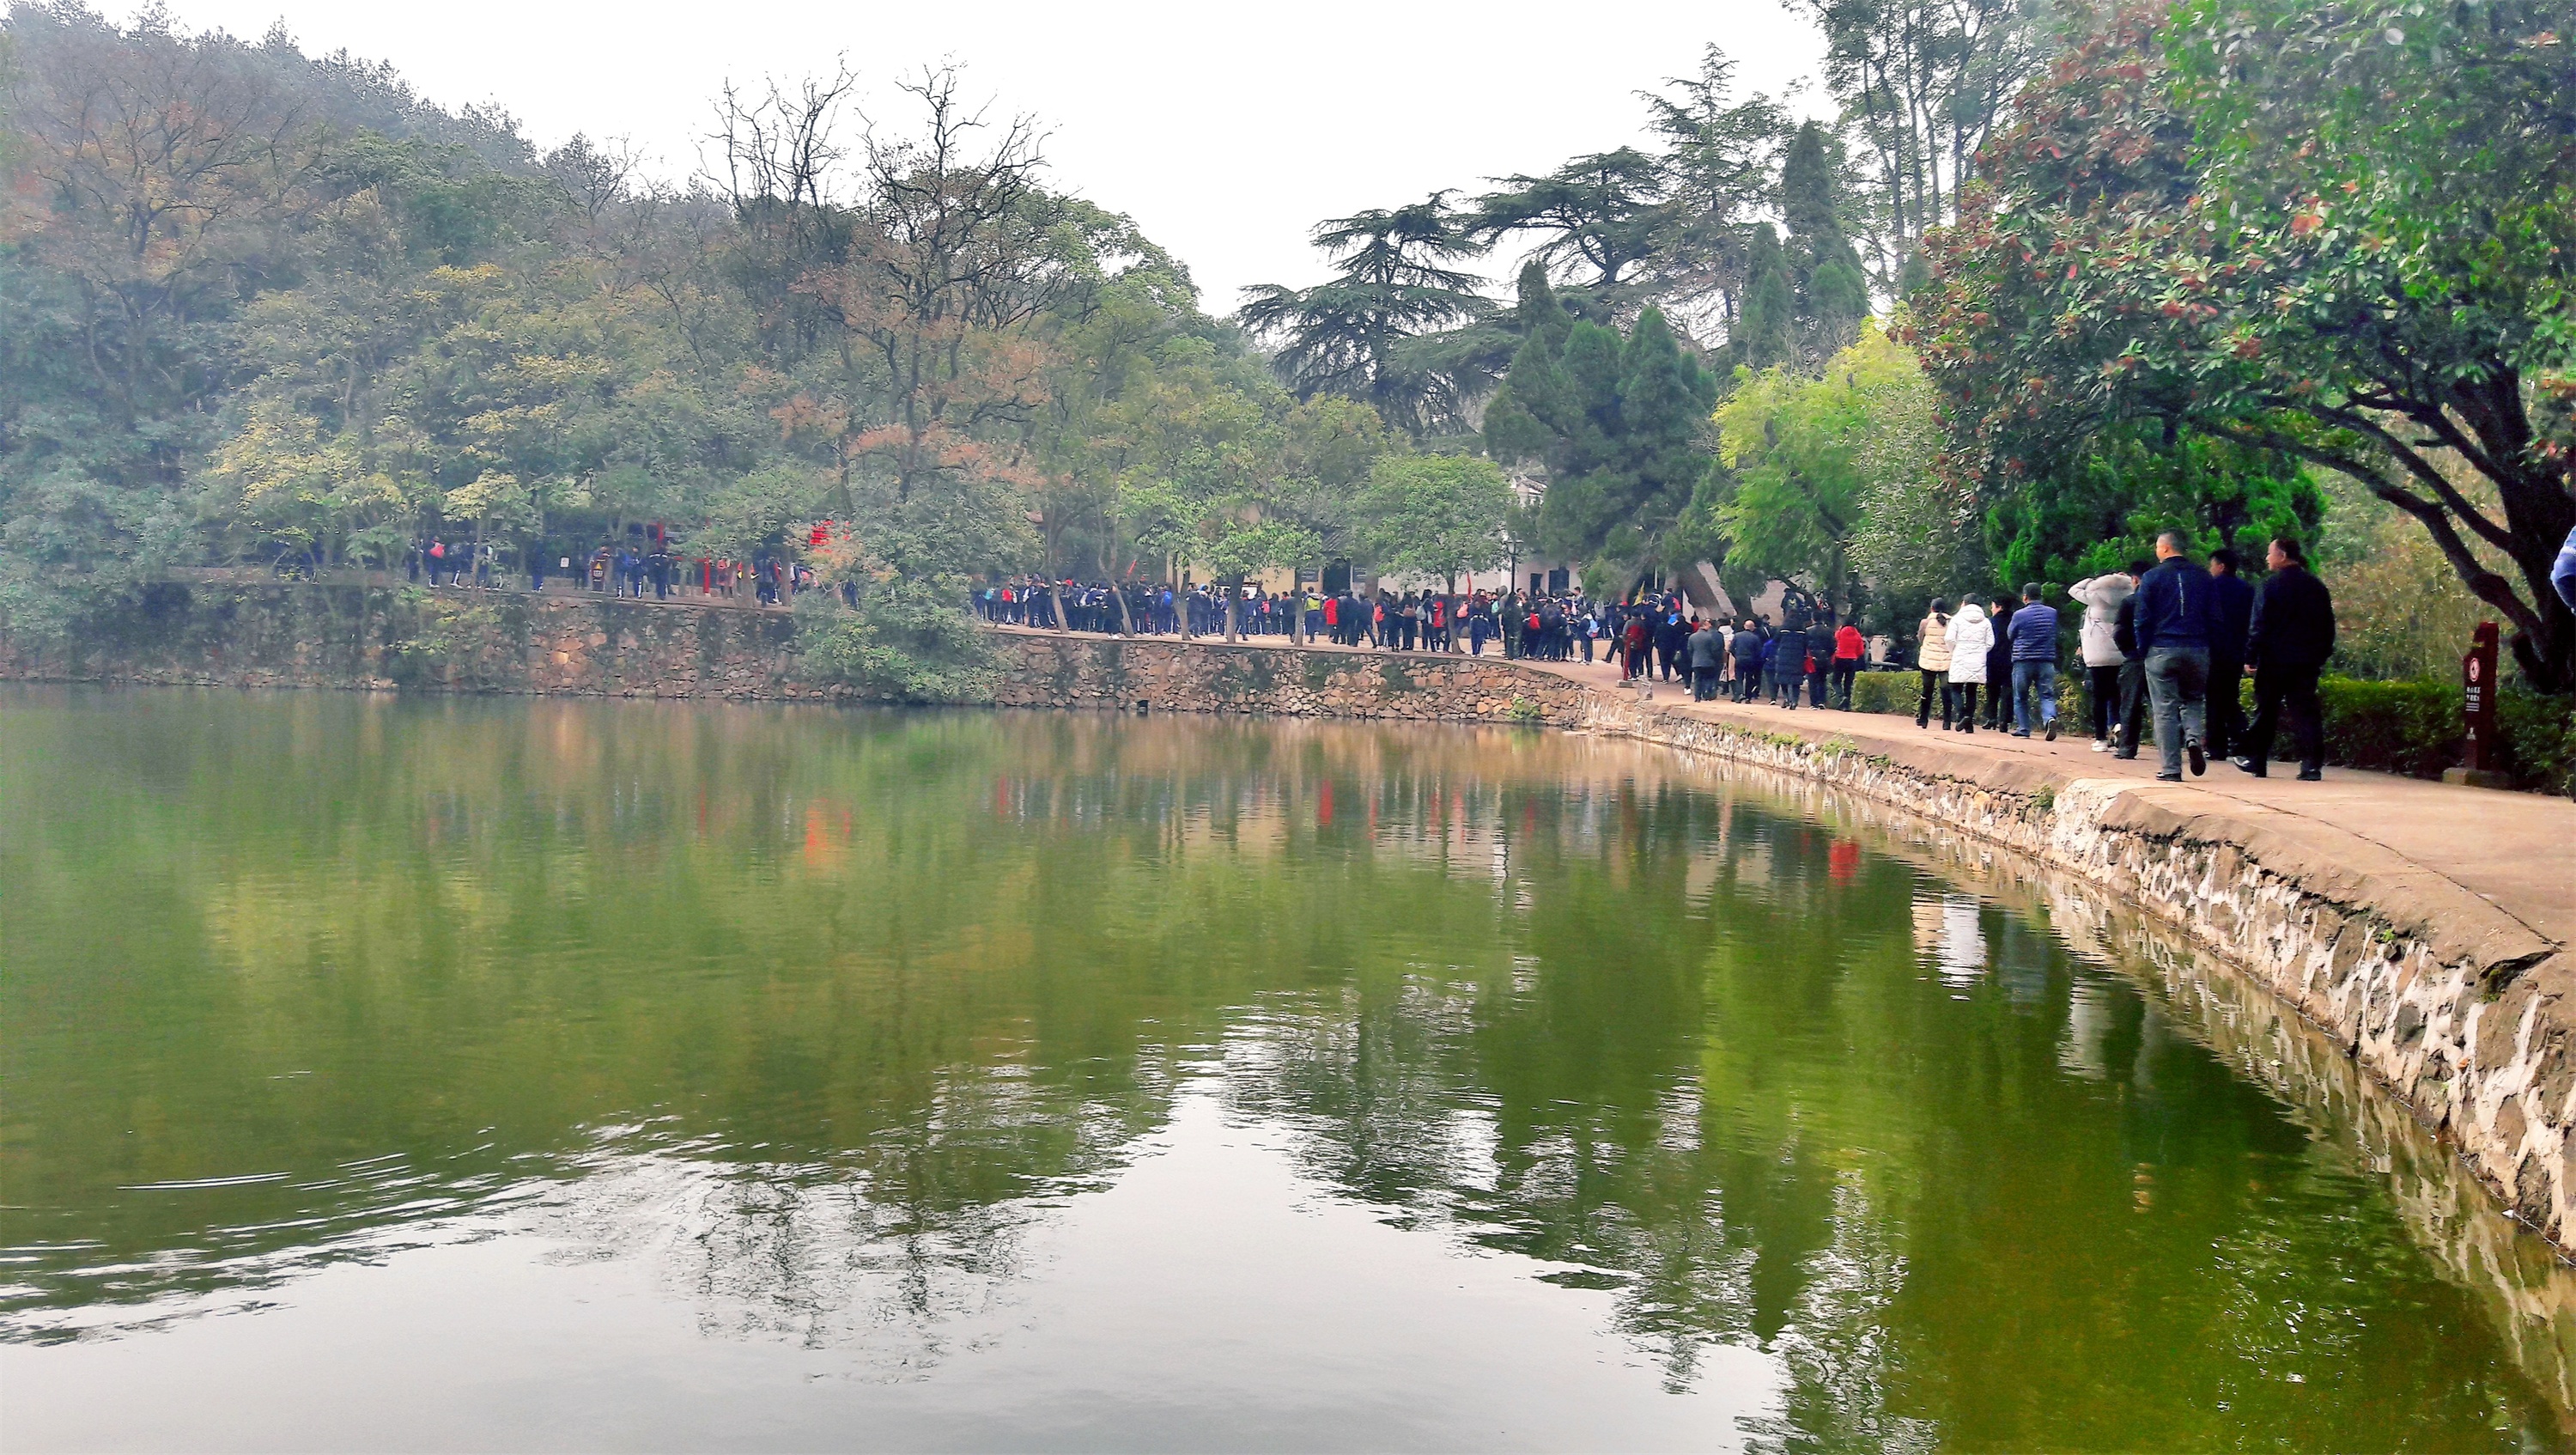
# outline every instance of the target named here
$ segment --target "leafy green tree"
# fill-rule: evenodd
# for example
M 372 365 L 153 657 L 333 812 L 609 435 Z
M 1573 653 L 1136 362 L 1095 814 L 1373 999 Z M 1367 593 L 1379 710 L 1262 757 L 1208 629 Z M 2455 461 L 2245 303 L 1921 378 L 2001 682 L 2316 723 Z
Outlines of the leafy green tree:
M 1368 401 L 1392 425 L 1417 435 L 1463 417 L 1468 401 L 1458 382 L 1399 353 L 1407 342 L 1486 315 L 1492 304 L 1475 292 L 1477 278 L 1450 265 L 1475 251 L 1458 230 L 1444 192 L 1418 203 L 1390 210 L 1373 210 L 1317 225 L 1312 242 L 1336 259 L 1336 277 L 1305 290 L 1265 284 L 1249 290 L 1237 316 L 1254 334 L 1276 341 L 1278 371 L 1301 400 L 1328 393 Z
M 2576 105 L 2552 5 L 2504 3 L 2452 10 L 2364 0 L 2320 7 L 2263 0 L 2206 0 L 2161 32 L 2144 16 L 2093 33 L 2026 95 L 1986 155 L 1992 191 L 1971 194 L 1958 227 L 1936 242 L 1941 281 L 1922 300 L 1915 333 L 1958 429 L 1961 466 L 1990 498 L 2018 489 L 2104 438 L 2204 436 L 2346 474 L 2422 524 L 2471 589 L 2511 624 L 2514 658 L 2544 691 L 2576 687 L 2576 619 L 2545 585 L 2549 563 L 2576 517 L 2564 387 L 2576 334 L 2567 321 L 2576 232 Z M 2492 505 L 2454 483 L 2455 470 L 2480 480 Z
M 1492 460 L 1467 455 L 1407 455 L 1382 456 L 1352 503 L 1356 542 L 1382 572 L 1422 575 L 1440 579 L 1453 591 L 1458 577 L 1502 565 L 1509 553 L 1507 530 L 1515 499 L 1508 481 Z
M 1742 314 L 1730 340 L 1729 352 L 1735 365 L 1765 370 L 1793 359 L 1798 355 L 1798 328 L 1795 274 L 1774 228 L 1767 222 L 1755 226 L 1749 251 L 1750 280 Z
M 1624 341 L 1614 330 L 1584 320 L 1569 323 L 1560 346 L 1552 345 L 1553 327 L 1539 329 L 1525 344 L 1487 417 L 1487 448 L 1496 459 L 1536 459 L 1545 466 L 1547 482 L 1536 533 L 1546 549 L 1584 562 L 1589 578 L 1601 580 L 1637 575 L 1671 564 L 1672 534 L 1711 460 L 1705 442 L 1707 416 L 1716 399 L 1716 380 L 1682 349 L 1659 309 L 1649 307 Z M 1541 301 L 1527 294 L 1524 301 L 1544 319 Z
M 1855 613 L 1861 582 L 1853 557 L 1853 544 L 1866 525 L 1873 492 L 1901 482 L 1872 473 L 1904 465 L 1868 449 L 1883 428 L 1925 408 L 1930 390 L 1911 351 L 1866 327 L 1857 342 L 1833 356 L 1819 376 L 1786 365 L 1740 374 L 1737 388 L 1717 411 L 1720 459 L 1728 469 L 1704 484 L 1694 509 L 1708 518 L 1725 544 L 1724 567 L 1746 585 L 1777 579 L 1844 618 Z
M 1672 219 L 1663 170 L 1655 159 L 1634 148 L 1624 147 L 1605 153 L 1573 158 L 1546 176 L 1515 175 L 1502 179 L 1498 189 L 1478 197 L 1462 228 L 1463 235 L 1488 247 L 1516 234 L 1538 238 L 1532 256 L 1608 304 L 1615 304 L 1636 269 L 1653 254 Z

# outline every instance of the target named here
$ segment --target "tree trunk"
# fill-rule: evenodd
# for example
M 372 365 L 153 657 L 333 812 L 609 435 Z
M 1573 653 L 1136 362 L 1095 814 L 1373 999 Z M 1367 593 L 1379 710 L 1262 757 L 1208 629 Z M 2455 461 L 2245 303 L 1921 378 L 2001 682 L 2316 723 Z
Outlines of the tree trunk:
M 1227 644 L 1234 644 L 1237 640 L 1237 609 L 1239 601 L 1239 580 L 1229 580 L 1224 587 L 1224 639 Z

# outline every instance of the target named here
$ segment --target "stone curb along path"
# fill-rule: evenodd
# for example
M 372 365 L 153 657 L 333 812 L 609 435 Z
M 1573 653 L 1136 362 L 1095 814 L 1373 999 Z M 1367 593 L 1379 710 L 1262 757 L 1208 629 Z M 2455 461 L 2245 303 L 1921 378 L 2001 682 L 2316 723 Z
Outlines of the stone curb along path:
M 1952 742 L 1870 732 L 1868 718 L 1826 713 L 1836 731 L 1758 720 L 1755 709 L 1668 708 L 1610 691 L 1589 691 L 1580 729 L 1649 741 L 1830 784 L 2085 876 L 2170 924 L 2289 1003 L 2333 1037 L 2370 1076 L 2450 1139 L 2475 1175 L 2564 1254 L 2576 1254 L 2576 1140 L 2576 955 L 2502 907 L 2386 847 L 2316 820 L 2180 785 L 2078 776 Z

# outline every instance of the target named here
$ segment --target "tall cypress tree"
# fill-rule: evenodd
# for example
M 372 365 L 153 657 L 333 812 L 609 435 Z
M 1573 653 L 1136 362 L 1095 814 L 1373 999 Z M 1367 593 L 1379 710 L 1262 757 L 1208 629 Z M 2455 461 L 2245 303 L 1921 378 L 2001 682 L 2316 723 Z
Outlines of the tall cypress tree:
M 1784 160 L 1780 186 L 1780 208 L 1789 233 L 1786 251 L 1792 279 L 1800 331 L 1812 357 L 1821 357 L 1844 345 L 1856 324 L 1868 315 L 1867 289 L 1860 259 L 1841 226 L 1836 156 L 1822 125 L 1811 120 L 1800 127 Z
M 1730 339 L 1731 361 L 1760 370 L 1790 360 L 1796 355 L 1798 335 L 1794 278 L 1787 256 L 1773 227 L 1766 222 L 1754 228 L 1748 253 L 1748 282 L 1744 308 Z

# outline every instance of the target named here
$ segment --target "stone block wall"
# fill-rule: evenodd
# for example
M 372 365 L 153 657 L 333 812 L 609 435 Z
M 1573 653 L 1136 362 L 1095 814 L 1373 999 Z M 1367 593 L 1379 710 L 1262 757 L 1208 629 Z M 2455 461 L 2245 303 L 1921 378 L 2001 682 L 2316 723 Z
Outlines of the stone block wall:
M 782 613 L 733 608 L 664 606 L 576 591 L 538 595 L 397 586 L 167 582 L 150 587 L 137 605 L 67 648 L 38 651 L 0 638 L 0 679 L 136 684 L 531 693 L 550 695 L 770 699 L 838 695 L 803 684 L 793 675 L 792 622 Z
M 1582 717 L 1585 689 L 1575 682 L 1495 657 L 1318 650 L 1163 638 L 1117 639 L 1010 632 L 995 634 L 1004 665 L 995 703 L 1015 707 L 1133 709 L 1144 703 L 1149 711 L 1443 721 L 1528 722 L 1572 726 Z
M 2515 1216 L 2566 1253 L 2576 1253 L 2576 955 L 2470 892 L 2369 841 L 2247 804 L 2216 811 L 2182 811 L 2155 790 L 2130 779 L 2085 779 L 1928 748 L 1897 754 L 1863 752 L 1840 741 L 1681 715 L 1597 693 L 1587 697 L 1581 727 L 1776 770 L 1887 803 L 1944 835 L 1980 839 L 2081 879 L 2174 927 L 2317 1026 L 2374 1082 L 2450 1141 L 2467 1167 Z

